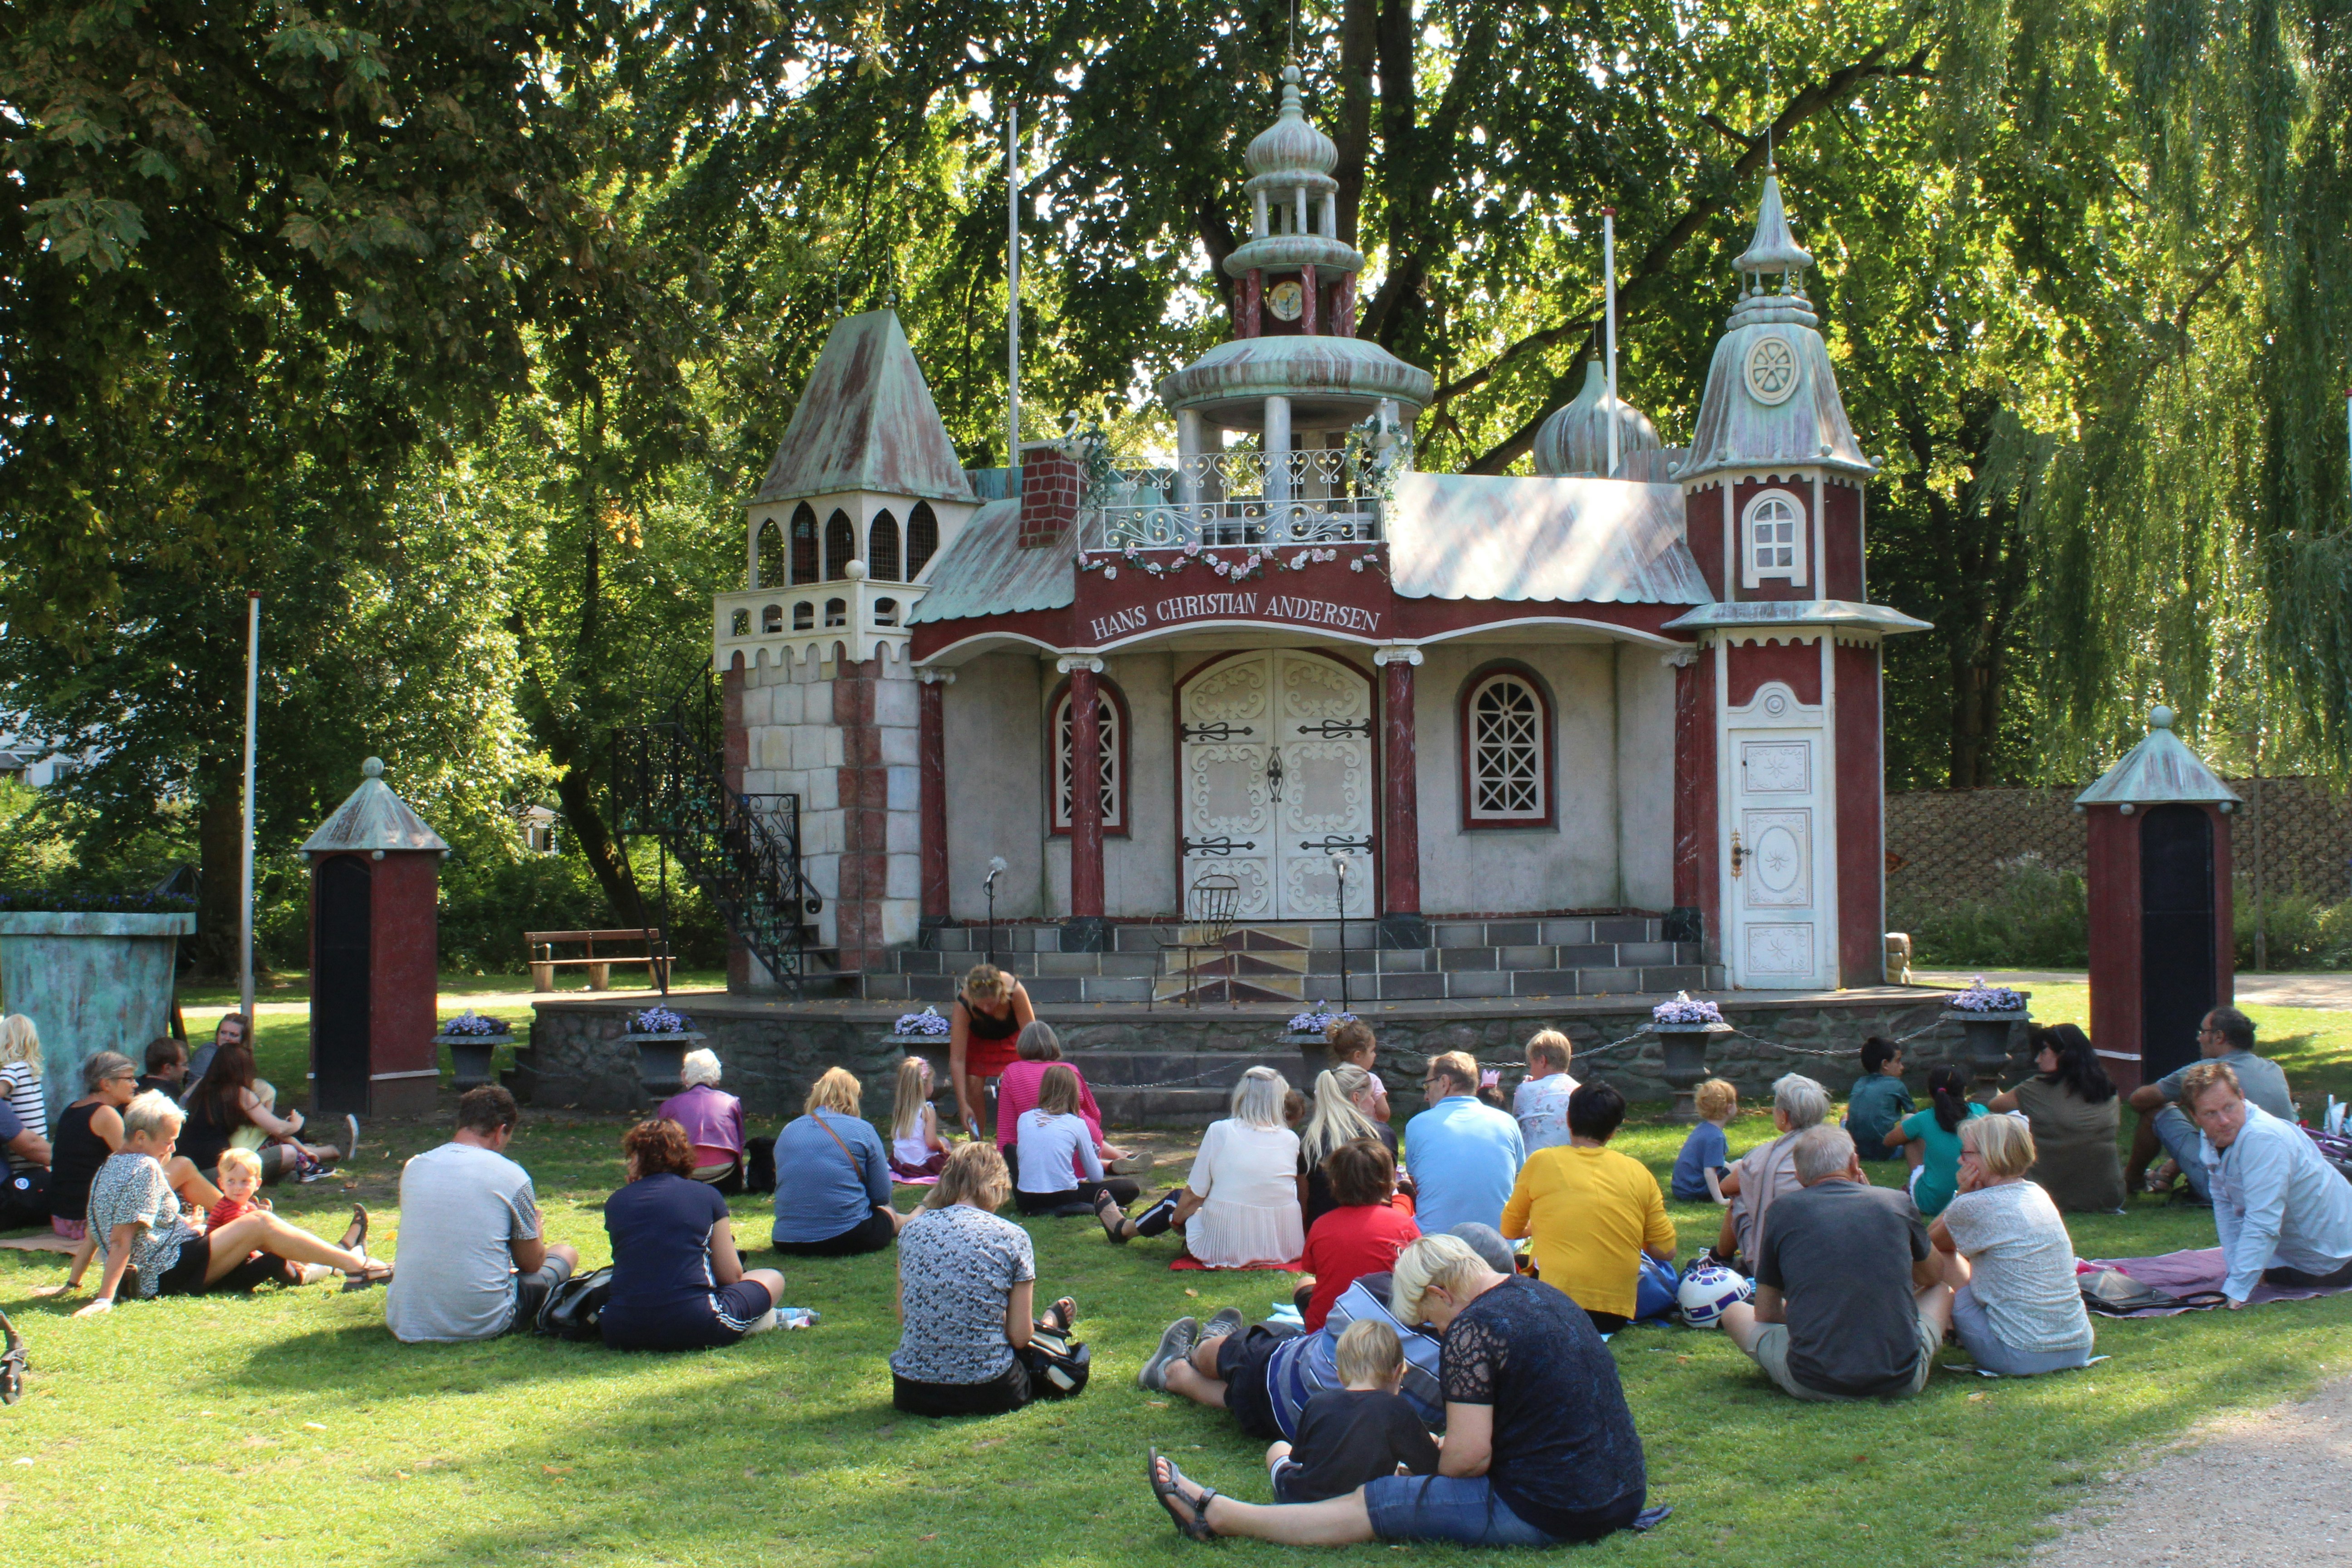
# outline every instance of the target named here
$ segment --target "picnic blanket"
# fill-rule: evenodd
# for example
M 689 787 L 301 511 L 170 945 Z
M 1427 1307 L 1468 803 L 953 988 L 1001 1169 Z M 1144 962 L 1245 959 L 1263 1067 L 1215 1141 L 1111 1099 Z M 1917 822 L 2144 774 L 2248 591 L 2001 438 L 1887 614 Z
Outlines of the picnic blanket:
M 2178 1296 L 2196 1291 L 2219 1291 L 2227 1277 L 2227 1267 L 2221 1248 L 2184 1250 L 2147 1258 L 2085 1260 L 2079 1268 L 2093 1270 L 2114 1268 L 2149 1287 Z M 2266 1283 L 2258 1285 L 2249 1299 L 2249 1304 L 2305 1300 L 2340 1292 L 2352 1287 L 2277 1287 Z M 2160 1305 L 2121 1315 L 2136 1318 L 2168 1316 L 2205 1308 L 2190 1305 Z
M 1224 1266 L 1231 1271 L 1266 1270 L 1302 1273 L 1307 1272 L 1304 1258 L 1286 1263 L 1255 1263 L 1239 1266 Z M 1210 1267 L 1187 1255 L 1181 1255 L 1171 1262 L 1170 1268 L 1176 1271 L 1204 1270 Z

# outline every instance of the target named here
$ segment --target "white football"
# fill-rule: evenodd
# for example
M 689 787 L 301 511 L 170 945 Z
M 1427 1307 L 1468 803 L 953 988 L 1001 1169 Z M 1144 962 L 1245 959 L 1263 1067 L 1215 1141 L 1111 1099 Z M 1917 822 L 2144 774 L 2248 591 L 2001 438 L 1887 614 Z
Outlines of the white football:
M 1752 1282 L 1734 1270 L 1712 1260 L 1693 1266 L 1683 1277 L 1677 1290 L 1677 1301 L 1685 1324 L 1696 1328 L 1717 1327 L 1726 1306 L 1753 1299 Z

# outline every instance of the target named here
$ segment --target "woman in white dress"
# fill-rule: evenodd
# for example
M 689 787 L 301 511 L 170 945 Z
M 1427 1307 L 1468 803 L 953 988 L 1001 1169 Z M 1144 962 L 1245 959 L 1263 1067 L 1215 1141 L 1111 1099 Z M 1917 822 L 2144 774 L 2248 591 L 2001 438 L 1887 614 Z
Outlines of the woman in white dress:
M 1191 1256 L 1210 1268 L 1292 1263 L 1304 1253 L 1305 1237 L 1297 1181 L 1299 1141 L 1282 1118 L 1286 1082 L 1274 1068 L 1251 1067 L 1234 1089 L 1231 1116 L 1208 1128 L 1184 1188 L 1166 1194 L 1137 1216 L 1128 1217 L 1107 1194 L 1097 1202 L 1097 1212 L 1113 1243 L 1179 1228 Z

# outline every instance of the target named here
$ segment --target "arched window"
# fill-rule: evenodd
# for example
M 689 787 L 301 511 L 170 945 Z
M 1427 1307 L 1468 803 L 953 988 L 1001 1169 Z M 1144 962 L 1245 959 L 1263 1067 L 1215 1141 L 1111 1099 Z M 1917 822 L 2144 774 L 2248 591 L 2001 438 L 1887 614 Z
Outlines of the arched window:
M 750 610 L 746 608 L 737 608 L 731 612 L 730 635 L 738 637 L 749 636 L 751 632 L 751 618 Z
M 1105 833 L 1125 835 L 1126 725 L 1123 700 L 1113 685 L 1097 678 L 1097 710 L 1102 826 Z M 1058 835 L 1071 832 L 1070 781 L 1073 730 L 1070 692 L 1066 681 L 1054 697 L 1052 733 L 1055 737 L 1053 792 L 1053 831 Z
M 1466 687 L 1461 713 L 1465 826 L 1548 826 L 1557 821 L 1551 773 L 1552 720 L 1545 692 L 1530 672 L 1512 666 L 1480 673 Z
M 803 501 L 795 510 L 791 528 L 791 583 L 795 585 L 819 581 L 819 558 L 815 515 L 812 507 Z
M 1785 580 L 1801 586 L 1805 583 L 1804 510 L 1795 496 L 1786 490 L 1773 489 L 1759 494 L 1746 506 L 1743 586 L 1756 586 L 1769 579 Z
M 793 627 L 795 631 L 813 629 L 814 625 L 814 605 L 808 601 L 803 601 L 793 605 Z
M 756 588 L 767 588 L 783 585 L 786 567 L 782 531 L 774 520 L 771 519 L 761 523 L 756 538 L 757 579 L 749 585 Z
M 912 582 L 919 578 L 937 551 L 939 539 L 937 520 L 929 504 L 918 501 L 910 513 L 907 532 L 907 558 L 904 581 Z
M 832 598 L 825 601 L 824 625 L 827 627 L 845 626 L 847 623 L 846 603 L 841 598 Z
M 780 605 L 769 605 L 761 611 L 761 631 L 764 636 L 779 633 L 783 629 L 782 610 Z
M 895 598 L 884 597 L 875 601 L 873 612 L 875 625 L 882 626 L 896 626 L 898 621 L 898 605 Z
M 900 559 L 898 526 L 891 513 L 886 510 L 877 513 L 870 526 L 867 560 L 869 578 L 880 581 L 903 581 L 899 574 Z
M 845 579 L 847 563 L 855 557 L 856 542 L 854 531 L 846 513 L 837 509 L 827 521 L 824 531 L 824 581 L 836 581 Z

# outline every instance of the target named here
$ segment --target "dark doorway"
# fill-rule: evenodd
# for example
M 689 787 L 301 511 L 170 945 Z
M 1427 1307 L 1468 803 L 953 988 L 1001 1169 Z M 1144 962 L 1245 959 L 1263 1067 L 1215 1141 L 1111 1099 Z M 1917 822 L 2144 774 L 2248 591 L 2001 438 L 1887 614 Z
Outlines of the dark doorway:
M 2196 1036 L 2201 1018 L 2217 1005 L 2212 823 L 2205 812 L 2194 805 L 2173 804 L 2148 808 L 2141 826 L 2143 1081 L 2150 1081 L 2194 1060 L 2199 1055 Z
M 370 863 L 355 855 L 329 857 L 318 868 L 315 889 L 314 973 L 311 979 L 313 1106 L 321 1116 L 368 1112 L 371 1062 L 372 915 Z

